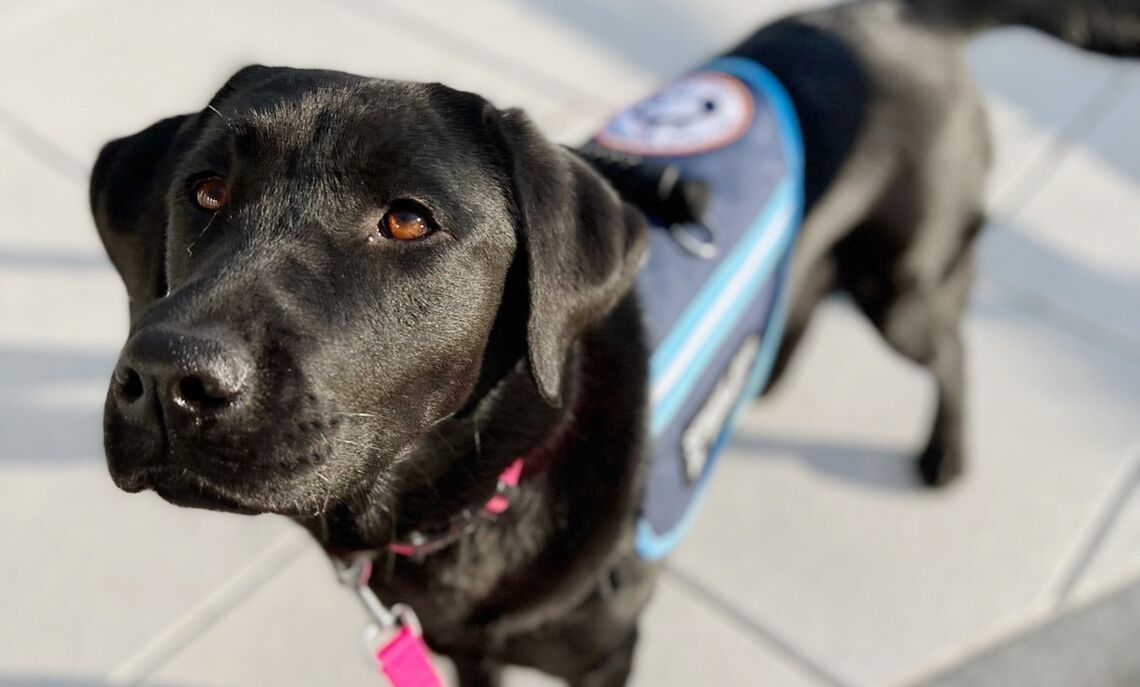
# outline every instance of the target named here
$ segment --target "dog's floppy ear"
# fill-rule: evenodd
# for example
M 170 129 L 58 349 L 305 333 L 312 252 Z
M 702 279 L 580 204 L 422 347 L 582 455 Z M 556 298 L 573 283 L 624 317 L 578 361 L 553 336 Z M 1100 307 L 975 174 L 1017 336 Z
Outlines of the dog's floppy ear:
M 167 221 L 165 194 L 169 186 L 172 164 L 170 150 L 179 132 L 191 115 L 183 115 L 162 120 L 133 135 L 112 141 L 102 148 L 93 170 L 90 187 L 90 200 L 95 222 L 107 253 L 125 283 L 131 305 L 132 319 L 138 308 L 164 295 L 166 290 L 165 271 L 165 233 Z
M 90 181 L 90 202 L 96 225 L 105 248 L 125 284 L 130 302 L 132 318 L 143 307 L 166 293 L 165 252 L 167 218 L 166 195 L 170 187 L 178 152 L 188 149 L 198 114 L 171 117 L 160 121 L 133 135 L 111 141 L 99 153 Z M 232 76 L 212 100 L 211 107 L 221 102 L 236 89 L 252 81 L 264 78 L 273 69 L 254 65 L 242 69 Z
M 645 249 L 647 228 L 643 215 L 622 201 L 613 189 L 590 167 L 575 154 L 546 140 L 520 110 L 495 111 L 514 199 L 520 250 L 525 252 L 529 298 L 527 330 L 528 359 L 537 387 L 544 398 L 553 405 L 561 404 L 563 370 L 571 345 L 584 331 L 602 319 L 630 289 Z

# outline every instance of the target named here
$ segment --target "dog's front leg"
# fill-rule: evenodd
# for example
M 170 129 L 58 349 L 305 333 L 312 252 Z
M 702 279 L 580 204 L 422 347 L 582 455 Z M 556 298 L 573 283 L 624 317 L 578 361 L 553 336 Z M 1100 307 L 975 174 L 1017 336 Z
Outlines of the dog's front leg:
M 452 661 L 455 666 L 460 687 L 499 687 L 502 682 L 502 665 L 492 660 L 485 658 L 453 657 Z
M 623 687 L 627 684 L 633 665 L 633 658 L 638 638 L 638 632 L 635 626 L 622 642 L 616 647 L 601 661 L 574 679 L 569 680 L 570 687 Z

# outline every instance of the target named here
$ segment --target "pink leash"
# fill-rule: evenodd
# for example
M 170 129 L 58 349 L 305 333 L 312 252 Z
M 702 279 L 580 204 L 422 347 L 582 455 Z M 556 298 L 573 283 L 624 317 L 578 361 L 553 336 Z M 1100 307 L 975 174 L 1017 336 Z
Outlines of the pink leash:
M 420 635 L 407 626 L 401 626 L 395 636 L 377 650 L 376 658 L 382 671 L 394 687 L 442 687 L 442 682 L 430 660 L 427 648 Z

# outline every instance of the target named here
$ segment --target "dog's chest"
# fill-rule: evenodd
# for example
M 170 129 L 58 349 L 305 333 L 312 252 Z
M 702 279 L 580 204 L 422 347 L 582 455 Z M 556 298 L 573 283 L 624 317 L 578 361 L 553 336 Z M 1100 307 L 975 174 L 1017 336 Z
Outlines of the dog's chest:
M 685 532 L 734 419 L 747 400 L 759 393 L 767 380 L 781 337 L 783 321 L 783 284 L 802 211 L 802 145 L 795 114 L 788 95 L 771 74 L 761 66 L 743 58 L 724 58 L 673 82 L 649 98 L 616 116 L 592 142 L 592 146 L 674 167 L 684 177 L 708 182 L 711 192 L 706 211 L 707 226 L 653 224 L 648 257 L 637 282 L 651 352 L 650 425 L 652 459 L 638 524 L 637 551 L 644 558 L 657 559 L 671 550 Z

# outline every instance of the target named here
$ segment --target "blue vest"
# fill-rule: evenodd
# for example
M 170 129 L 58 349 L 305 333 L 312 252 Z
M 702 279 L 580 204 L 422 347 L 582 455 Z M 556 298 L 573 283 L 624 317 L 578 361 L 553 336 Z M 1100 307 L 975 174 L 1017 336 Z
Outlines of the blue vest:
M 702 69 L 678 79 L 640 103 L 617 115 L 593 140 L 592 145 L 677 167 L 685 178 L 705 180 L 711 188 L 706 226 L 662 226 L 657 222 L 650 230 L 648 258 L 636 281 L 651 353 L 649 423 L 651 460 L 637 526 L 636 552 L 645 559 L 659 559 L 677 544 L 689 526 L 733 422 L 745 404 L 764 388 L 778 350 L 784 321 L 784 283 L 803 210 L 803 150 L 797 119 L 789 96 L 769 70 L 746 58 L 719 58 Z M 701 257 L 691 244 L 710 243 L 716 255 Z

